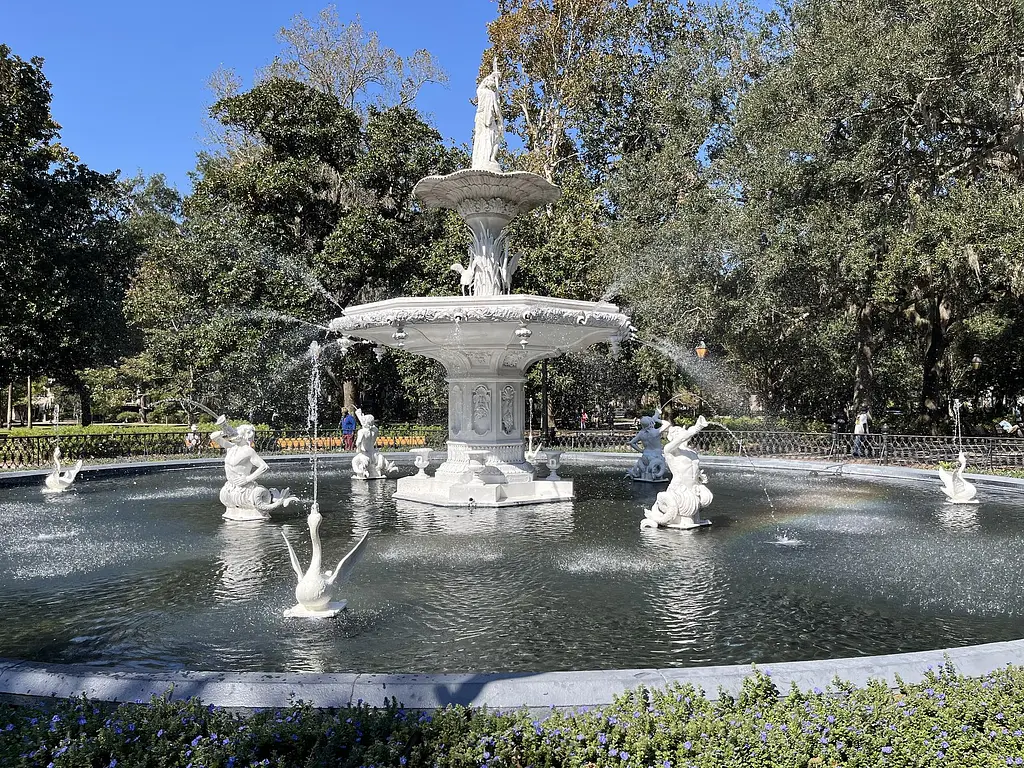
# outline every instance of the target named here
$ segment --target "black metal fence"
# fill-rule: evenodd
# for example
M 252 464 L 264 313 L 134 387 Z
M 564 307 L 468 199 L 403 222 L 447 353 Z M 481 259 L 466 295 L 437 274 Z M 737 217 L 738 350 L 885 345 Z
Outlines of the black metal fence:
M 691 443 L 698 452 L 711 455 L 738 455 L 741 449 L 746 456 L 815 460 L 839 463 L 852 461 L 911 466 L 933 466 L 942 461 L 952 461 L 957 457 L 961 444 L 947 436 L 893 435 L 884 433 L 858 437 L 850 434 L 771 431 L 737 431 L 730 433 L 712 426 L 697 435 Z M 60 447 L 65 461 L 126 460 L 157 458 L 217 457 L 221 451 L 202 433 L 199 447 L 188 447 L 185 432 L 121 432 L 97 434 L 72 434 L 60 436 Z M 981 469 L 1024 468 L 1024 438 L 964 437 L 961 443 L 971 467 Z M 49 466 L 56 441 L 53 436 L 0 436 L 0 468 L 9 469 Z M 630 451 L 628 444 L 634 431 L 561 431 L 544 441 L 536 434 L 534 442 L 571 451 Z M 442 426 L 403 425 L 382 430 L 377 444 L 382 451 L 404 451 L 418 446 L 444 450 L 447 432 Z M 283 430 L 258 431 L 253 445 L 261 454 L 272 455 L 310 453 L 311 439 L 306 433 Z M 317 437 L 317 449 L 324 452 L 341 452 L 352 448 L 340 430 L 326 430 Z

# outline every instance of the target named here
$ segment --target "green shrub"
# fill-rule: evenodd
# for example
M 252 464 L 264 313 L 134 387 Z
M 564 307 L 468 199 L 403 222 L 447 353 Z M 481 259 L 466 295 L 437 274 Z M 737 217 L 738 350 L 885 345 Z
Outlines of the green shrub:
M 240 768 L 244 766 L 397 766 L 401 767 L 524 766 L 703 768 L 722 766 L 807 768 L 944 765 L 1024 765 L 1024 670 L 1008 667 L 981 678 L 960 678 L 949 665 L 930 672 L 922 684 L 900 684 L 893 690 L 877 680 L 861 688 L 837 681 L 826 691 L 779 693 L 767 672 L 755 671 L 737 696 L 711 700 L 688 684 L 659 689 L 639 688 L 617 697 L 611 706 L 593 710 L 553 711 L 546 717 L 453 707 L 431 713 L 405 710 L 394 700 L 377 709 L 360 704 L 342 710 L 316 710 L 304 705 L 243 715 L 192 702 L 153 701 L 149 704 L 97 705 L 86 700 L 61 701 L 48 708 L 0 706 L 0 764 L 7 766 L 205 766 L 209 768 Z

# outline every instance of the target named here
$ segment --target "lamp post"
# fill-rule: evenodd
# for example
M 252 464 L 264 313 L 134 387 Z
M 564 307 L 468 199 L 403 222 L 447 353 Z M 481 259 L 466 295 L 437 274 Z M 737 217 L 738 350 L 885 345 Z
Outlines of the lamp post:
M 702 339 L 695 349 L 695 352 L 699 360 L 703 360 L 708 351 L 704 341 Z
M 971 360 L 971 364 L 974 387 L 974 404 L 975 410 L 980 409 L 980 399 L 978 381 L 978 372 L 982 365 L 982 358 L 976 353 Z

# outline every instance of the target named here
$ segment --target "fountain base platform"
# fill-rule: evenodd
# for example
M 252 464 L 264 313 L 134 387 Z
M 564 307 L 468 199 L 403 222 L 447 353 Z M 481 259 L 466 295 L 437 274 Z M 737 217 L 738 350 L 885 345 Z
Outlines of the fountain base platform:
M 329 603 L 322 609 L 318 610 L 311 610 L 299 604 L 297 604 L 283 613 L 284 617 L 307 618 L 330 618 L 336 615 L 346 608 L 348 602 L 343 600 Z
M 464 507 L 472 504 L 479 507 L 505 507 L 574 500 L 573 482 L 569 480 L 536 480 L 512 483 L 483 483 L 457 482 L 426 476 L 412 476 L 398 479 L 397 490 L 392 498 L 446 507 Z
M 651 520 L 645 518 L 640 524 L 640 529 L 654 529 L 665 528 L 681 530 L 690 530 L 710 526 L 713 522 L 709 520 L 702 520 L 696 523 L 690 522 L 689 521 L 661 526 Z

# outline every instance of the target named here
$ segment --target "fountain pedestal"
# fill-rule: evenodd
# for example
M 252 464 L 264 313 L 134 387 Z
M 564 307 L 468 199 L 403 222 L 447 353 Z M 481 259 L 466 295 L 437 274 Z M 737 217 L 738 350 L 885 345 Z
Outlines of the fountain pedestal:
M 484 297 L 431 297 L 401 298 L 352 307 L 330 324 L 333 331 L 436 359 L 446 367 L 449 398 L 447 457 L 432 477 L 415 476 L 399 478 L 395 498 L 447 506 L 508 506 L 573 499 L 572 481 L 554 478 L 537 480 L 525 454 L 525 376 L 533 362 L 604 341 L 620 339 L 628 334 L 628 318 L 610 304 L 522 295 L 496 295 Z M 486 467 L 479 473 L 480 485 L 471 485 L 470 452 L 486 451 Z
M 419 180 L 412 193 L 428 207 L 456 209 L 473 236 L 466 263 L 450 265 L 459 275 L 464 296 L 393 299 L 349 308 L 329 325 L 332 331 L 432 358 L 445 365 L 449 390 L 448 455 L 433 477 L 418 476 L 399 478 L 394 498 L 445 506 L 508 506 L 573 499 L 573 482 L 557 478 L 557 459 L 549 479 L 537 480 L 524 452 L 525 378 L 530 364 L 604 341 L 618 343 L 630 336 L 629 319 L 611 304 L 510 294 L 512 280 L 519 258 L 509 250 L 505 226 L 515 217 L 559 200 L 561 189 L 540 176 L 526 172 L 502 173 L 494 158 L 495 148 L 501 144 L 500 112 L 485 111 L 474 140 L 474 168 Z M 482 83 L 478 95 L 495 95 L 497 72 Z M 497 100 L 481 100 L 496 111 Z

